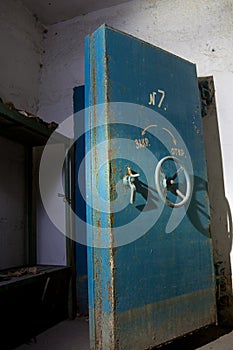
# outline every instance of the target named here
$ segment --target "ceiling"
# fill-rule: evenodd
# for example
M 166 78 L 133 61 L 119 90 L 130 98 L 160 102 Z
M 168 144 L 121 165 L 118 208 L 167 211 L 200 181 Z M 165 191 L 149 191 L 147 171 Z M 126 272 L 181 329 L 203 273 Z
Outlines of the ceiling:
M 109 7 L 125 2 L 130 0 L 38 0 L 21 0 L 22 2 L 29 10 L 33 15 L 37 16 L 40 22 L 46 25 L 50 25 L 73 18 L 80 15 L 84 15 L 90 12 Z

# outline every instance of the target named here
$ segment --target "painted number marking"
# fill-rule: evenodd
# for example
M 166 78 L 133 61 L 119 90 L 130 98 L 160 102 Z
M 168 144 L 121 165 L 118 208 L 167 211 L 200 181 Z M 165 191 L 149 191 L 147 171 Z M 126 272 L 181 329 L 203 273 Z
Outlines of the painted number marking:
M 156 90 L 158 91 L 153 91 L 153 92 L 149 94 L 149 100 L 148 104 L 151 105 L 156 105 L 157 103 L 158 108 L 161 108 L 163 102 L 165 97 L 165 91 L 164 91 L 160 89 Z M 158 96 L 158 98 L 155 97 Z
M 171 154 L 174 156 L 184 156 L 185 154 L 184 150 L 179 148 L 171 148 Z
M 148 138 L 142 138 L 140 139 L 135 139 L 136 150 L 137 149 L 143 148 L 145 147 L 149 147 L 150 145 L 149 146 L 149 142 Z

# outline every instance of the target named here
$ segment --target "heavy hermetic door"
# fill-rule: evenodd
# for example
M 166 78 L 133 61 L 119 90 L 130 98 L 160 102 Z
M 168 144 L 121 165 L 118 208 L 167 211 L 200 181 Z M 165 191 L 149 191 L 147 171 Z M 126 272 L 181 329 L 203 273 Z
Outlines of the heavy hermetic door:
M 212 245 L 209 230 L 209 206 L 207 190 L 207 180 L 200 108 L 195 65 L 149 44 L 103 25 L 86 40 L 85 83 L 86 109 L 86 183 L 89 296 L 91 349 L 144 349 L 164 342 L 209 324 L 214 323 L 216 319 L 214 271 L 212 257 Z

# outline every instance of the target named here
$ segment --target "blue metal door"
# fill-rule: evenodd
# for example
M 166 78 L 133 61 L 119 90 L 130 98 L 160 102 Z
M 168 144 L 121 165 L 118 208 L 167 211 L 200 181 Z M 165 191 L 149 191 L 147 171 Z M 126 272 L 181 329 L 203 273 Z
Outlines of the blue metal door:
M 211 239 L 209 231 L 209 206 L 207 188 L 207 180 L 199 97 L 195 65 L 149 44 L 103 25 L 86 40 L 85 83 L 86 109 L 86 184 L 89 300 L 91 349 L 144 349 L 170 340 L 216 321 L 215 286 Z

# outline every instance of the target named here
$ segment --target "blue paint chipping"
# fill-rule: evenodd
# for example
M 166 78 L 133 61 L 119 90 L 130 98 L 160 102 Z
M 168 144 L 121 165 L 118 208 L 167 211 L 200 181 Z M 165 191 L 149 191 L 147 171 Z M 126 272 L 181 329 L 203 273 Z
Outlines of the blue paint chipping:
M 182 221 L 172 232 L 166 233 L 166 227 L 169 219 L 175 209 L 163 204 L 155 187 L 154 176 L 156 165 L 147 157 L 146 148 L 159 160 L 173 153 L 186 164 L 188 158 L 174 141 L 170 148 L 166 148 L 158 137 L 147 131 L 147 141 L 142 136 L 143 128 L 125 123 L 99 127 L 100 123 L 108 122 L 111 118 L 111 111 L 104 105 L 86 113 L 86 126 L 93 128 L 85 136 L 85 151 L 87 152 L 108 139 L 112 140 L 120 138 L 135 142 L 135 150 L 131 151 L 129 159 L 119 157 L 121 145 L 115 158 L 116 149 L 106 144 L 102 154 L 98 153 L 93 155 L 86 165 L 86 188 L 88 197 L 93 204 L 93 190 L 98 189 L 100 196 L 106 200 L 114 198 L 116 183 L 123 187 L 123 177 L 129 164 L 135 173 L 140 173 L 140 177 L 136 184 L 136 197 L 134 205 L 129 204 L 113 215 L 87 206 L 87 221 L 93 226 L 87 229 L 88 244 L 98 243 L 110 246 L 114 228 L 123 227 L 141 215 L 146 205 L 147 211 L 146 215 L 161 212 L 159 219 L 144 233 L 145 220 L 141 219 L 137 226 L 143 233 L 140 238 L 128 244 L 111 248 L 88 247 L 88 271 L 91 342 L 93 348 L 99 349 L 96 344 L 102 344 L 102 348 L 107 345 L 113 350 L 116 344 L 120 344 L 119 349 L 139 349 L 158 344 L 160 340 L 153 341 L 153 335 L 160 326 L 162 330 L 161 341 L 167 341 L 174 337 L 215 322 L 215 284 L 211 240 L 209 229 L 210 220 L 203 133 L 201 121 L 200 102 L 195 65 L 149 44 L 103 25 L 86 40 L 85 75 L 85 107 L 110 102 L 120 102 L 138 104 L 140 108 L 147 107 L 165 117 L 179 133 L 188 150 L 193 168 L 193 191 L 189 207 Z M 150 117 L 140 112 L 135 117 L 135 122 L 142 123 L 142 115 L 144 127 L 152 123 Z M 186 312 L 194 325 L 182 326 Z M 174 165 L 166 165 L 170 177 L 174 171 Z M 137 325 L 140 324 L 141 339 L 139 343 Z M 109 212 L 113 211 L 113 203 L 109 201 L 108 206 Z M 102 157 L 106 157 L 106 164 L 100 168 Z M 166 318 L 168 323 L 176 326 L 163 327 Z M 176 194 L 170 192 L 170 200 L 174 200 Z M 130 189 L 125 189 L 125 196 L 129 197 Z M 155 316 L 149 309 L 159 310 Z M 139 143 L 142 138 L 145 144 L 142 148 Z M 171 300 L 176 300 L 176 305 L 169 304 Z M 105 324 L 105 318 L 113 321 Z M 126 230 L 125 235 L 133 234 Z M 168 132 L 159 128 L 159 132 Z

